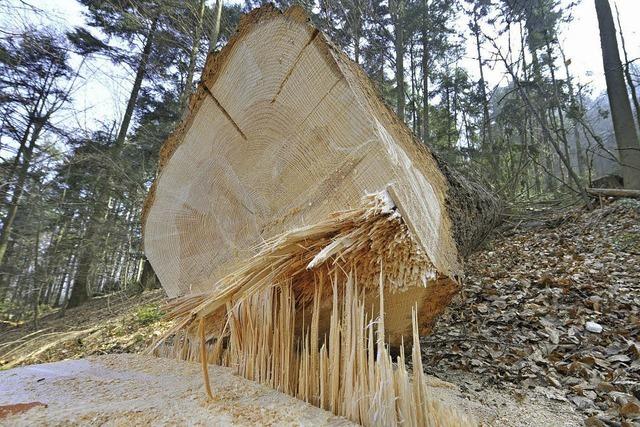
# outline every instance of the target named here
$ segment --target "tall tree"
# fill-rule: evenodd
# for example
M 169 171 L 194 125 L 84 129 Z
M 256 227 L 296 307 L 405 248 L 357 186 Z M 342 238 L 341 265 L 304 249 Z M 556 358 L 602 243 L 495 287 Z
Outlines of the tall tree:
M 47 29 L 41 30 L 28 29 L 17 37 L 4 40 L 0 46 L 0 83 L 2 87 L 4 125 L 2 131 L 4 137 L 17 145 L 15 157 L 8 166 L 5 178 L 10 195 L 2 220 L 2 229 L 0 233 L 0 266 L 2 266 L 7 250 L 12 229 L 24 191 L 34 152 L 44 131 L 51 125 L 51 116 L 67 102 L 72 87 L 69 83 L 72 76 L 72 71 L 68 64 L 68 49 L 64 38 L 56 35 Z
M 614 128 L 615 135 L 625 188 L 632 189 L 640 189 L 640 147 L 629 100 L 629 96 L 624 78 L 622 65 L 619 52 L 615 26 L 610 5 L 608 0 L 594 0 L 598 19 L 605 77 L 607 85 L 607 91 Z
M 640 103 L 636 91 L 636 86 L 634 82 L 633 78 L 631 74 L 631 62 L 628 55 L 624 34 L 621 23 L 619 10 L 616 3 L 616 16 L 620 38 L 622 50 L 624 58 L 624 62 L 623 66 L 625 77 L 627 81 L 631 95 L 631 97 L 635 110 L 637 122 L 640 130 Z

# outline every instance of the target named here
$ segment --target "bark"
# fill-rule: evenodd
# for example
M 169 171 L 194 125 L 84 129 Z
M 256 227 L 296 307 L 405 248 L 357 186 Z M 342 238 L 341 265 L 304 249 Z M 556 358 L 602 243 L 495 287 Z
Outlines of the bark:
M 640 190 L 626 189 L 614 189 L 592 188 L 587 188 L 587 193 L 598 196 L 618 197 L 625 198 L 640 198 Z
M 630 189 L 640 189 L 640 147 L 629 100 L 620 57 L 612 13 L 608 0 L 595 0 L 596 11 L 598 18 L 605 76 L 608 96 L 618 150 L 619 161 L 621 165 L 625 188 Z
M 88 283 L 89 275 L 92 263 L 92 255 L 91 251 L 85 249 L 80 256 L 74 280 L 73 280 L 71 292 L 66 305 L 69 308 L 77 307 L 89 299 Z
M 144 261 L 140 278 L 140 284 L 144 290 L 151 290 L 156 289 L 160 287 L 160 282 L 149 260 L 145 258 Z

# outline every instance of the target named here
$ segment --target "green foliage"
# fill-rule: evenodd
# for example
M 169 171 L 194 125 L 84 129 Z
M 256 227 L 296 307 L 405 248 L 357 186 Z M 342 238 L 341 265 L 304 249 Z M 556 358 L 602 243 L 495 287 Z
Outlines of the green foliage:
M 137 322 L 144 326 L 149 325 L 158 321 L 161 320 L 164 314 L 158 305 L 143 305 L 136 311 L 135 315 Z

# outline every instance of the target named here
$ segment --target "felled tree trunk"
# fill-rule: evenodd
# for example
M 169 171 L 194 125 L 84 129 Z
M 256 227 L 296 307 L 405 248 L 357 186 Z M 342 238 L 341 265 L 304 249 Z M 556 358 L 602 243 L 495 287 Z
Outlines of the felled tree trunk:
M 144 209 L 144 241 L 146 254 L 169 297 L 221 291 L 225 277 L 239 278 L 237 272 L 259 253 L 265 256 L 253 264 L 265 271 L 271 268 L 262 242 L 267 241 L 277 247 L 279 240 L 297 243 L 286 250 L 299 250 L 302 259 L 308 247 L 322 248 L 311 236 L 328 244 L 347 235 L 344 224 L 326 226 L 332 231 L 321 229 L 335 213 L 359 208 L 365 195 L 377 193 L 390 200 L 388 205 L 375 207 L 376 214 L 399 217 L 402 224 L 392 233 L 408 232 L 414 264 L 407 265 L 391 243 L 367 266 L 381 276 L 413 277 L 411 284 L 385 290 L 386 332 L 391 342 L 397 344 L 411 335 L 411 309 L 416 304 L 422 335 L 429 332 L 438 316 L 461 286 L 462 260 L 498 221 L 498 203 L 484 188 L 468 182 L 437 159 L 385 105 L 362 69 L 339 51 L 312 25 L 300 8 L 293 7 L 283 14 L 268 5 L 243 17 L 237 33 L 219 54 L 209 57 L 199 86 L 190 103 L 190 113 L 162 149 L 159 176 L 152 188 Z M 324 249 L 333 256 L 332 261 L 322 260 L 329 267 L 341 261 L 333 248 Z M 359 249 L 366 259 L 373 241 L 364 241 Z M 353 225 L 356 214 L 339 217 Z M 402 270 L 406 268 L 421 273 L 419 279 Z M 339 243 L 345 247 L 355 244 L 346 237 Z M 311 233 L 298 240 L 295 230 Z M 261 272 L 251 271 L 245 274 L 259 276 Z M 392 263 L 394 271 L 389 273 L 388 263 Z M 307 255 L 316 260 L 318 253 Z

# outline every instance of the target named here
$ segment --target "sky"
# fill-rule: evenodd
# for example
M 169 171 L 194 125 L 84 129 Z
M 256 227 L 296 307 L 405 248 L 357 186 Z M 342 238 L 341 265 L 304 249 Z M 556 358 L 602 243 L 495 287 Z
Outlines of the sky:
M 84 75 L 89 77 L 75 95 L 75 107 L 81 112 L 74 117 L 67 118 L 86 128 L 93 128 L 100 123 L 118 122 L 123 112 L 133 78 L 132 72 L 102 59 L 84 63 Z M 573 10 L 573 21 L 561 27 L 560 40 L 566 55 L 571 61 L 571 71 L 581 84 L 591 84 L 596 96 L 605 89 L 598 25 L 593 0 L 582 0 Z M 39 18 L 42 23 L 65 29 L 84 24 L 83 7 L 74 0 L 30 0 L 29 2 L 46 12 Z M 610 0 L 613 9 L 616 3 L 620 11 L 621 23 L 624 31 L 630 59 L 640 58 L 640 0 Z M 22 20 L 33 23 L 33 16 L 27 12 L 20 12 L 21 0 L 0 0 L 0 25 L 8 20 L 16 22 Z M 477 65 L 472 40 L 468 40 L 467 53 L 460 64 L 469 70 L 472 76 L 477 77 Z M 490 88 L 506 81 L 504 69 L 498 65 L 484 71 Z M 492 58 L 488 45 L 482 55 L 487 59 Z M 465 22 L 460 22 L 461 27 L 466 27 Z M 232 0 L 231 3 L 242 3 L 237 0 Z M 216 0 L 208 0 L 212 5 Z

